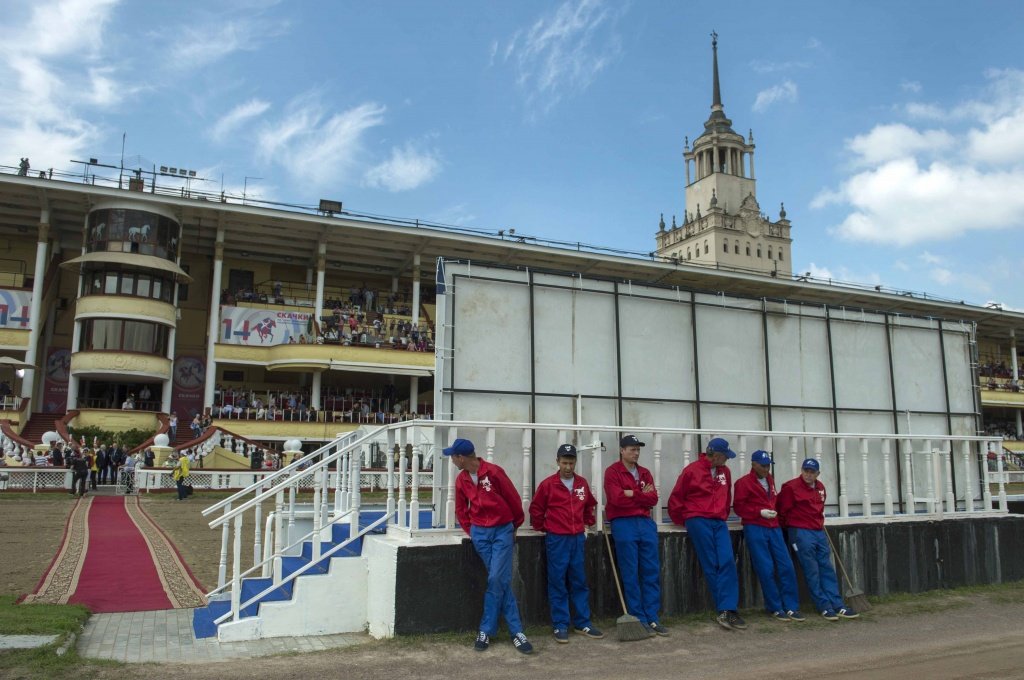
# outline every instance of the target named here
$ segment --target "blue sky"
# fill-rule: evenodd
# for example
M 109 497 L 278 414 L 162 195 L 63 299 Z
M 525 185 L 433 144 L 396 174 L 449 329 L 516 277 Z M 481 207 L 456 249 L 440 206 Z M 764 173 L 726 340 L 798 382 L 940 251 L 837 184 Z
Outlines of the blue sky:
M 735 2 L 716 15 L 707 3 L 597 0 L 489 2 L 419 1 L 176 2 L 96 0 L 5 2 L 0 35 L 0 164 L 13 165 L 27 155 L 35 168 L 74 168 L 71 158 L 118 164 L 125 132 L 127 159 L 197 169 L 204 189 L 231 191 L 305 205 L 332 198 L 359 212 L 421 219 L 644 252 L 653 250 L 659 215 L 683 215 L 683 139 L 699 136 L 711 102 L 711 30 L 718 31 L 723 103 L 738 132 L 753 128 L 759 203 L 774 220 L 782 201 L 793 224 L 793 271 L 1024 309 L 1020 272 L 1024 242 L 1024 6 L 1019 2 Z

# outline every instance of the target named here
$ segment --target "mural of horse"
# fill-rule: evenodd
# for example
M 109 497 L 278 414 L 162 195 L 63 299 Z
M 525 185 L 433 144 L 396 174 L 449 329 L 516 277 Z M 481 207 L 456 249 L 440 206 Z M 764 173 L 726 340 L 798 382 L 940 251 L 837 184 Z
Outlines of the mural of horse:
M 130 227 L 128 231 L 129 241 L 141 242 L 148 241 L 151 227 L 148 223 L 139 227 Z
M 268 337 L 271 343 L 274 339 L 273 330 L 276 326 L 276 322 L 270 318 L 265 318 L 264 320 L 256 324 L 254 328 L 260 339 L 261 343 L 265 343 Z

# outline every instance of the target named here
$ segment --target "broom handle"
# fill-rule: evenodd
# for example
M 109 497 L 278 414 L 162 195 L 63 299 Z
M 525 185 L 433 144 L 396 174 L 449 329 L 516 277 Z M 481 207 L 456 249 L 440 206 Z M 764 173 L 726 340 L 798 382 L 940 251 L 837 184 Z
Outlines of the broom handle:
M 612 551 L 610 540 L 608 532 L 604 532 L 605 540 L 615 580 L 616 587 L 624 615 L 628 615 L 621 584 L 620 583 L 616 565 L 615 557 Z
M 854 587 L 845 569 L 845 567 L 837 551 L 827 530 L 823 528 L 825 534 L 833 554 L 835 555 L 836 561 L 839 564 L 841 572 L 848 588 L 851 592 L 854 591 Z

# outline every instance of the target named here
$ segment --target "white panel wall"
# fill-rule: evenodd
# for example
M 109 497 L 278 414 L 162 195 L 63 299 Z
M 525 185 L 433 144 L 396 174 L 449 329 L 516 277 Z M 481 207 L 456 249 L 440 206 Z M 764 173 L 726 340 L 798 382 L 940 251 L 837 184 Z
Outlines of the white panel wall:
M 932 329 L 921 329 L 893 326 L 892 332 L 893 370 L 895 379 L 896 402 L 899 407 L 927 411 L 946 411 L 945 388 L 942 367 L 943 360 L 938 330 Z M 922 371 L 921 366 L 933 366 L 933 370 Z
M 885 327 L 878 324 L 833 320 L 831 325 L 834 371 L 836 386 L 836 401 L 839 408 L 855 408 L 884 409 L 892 407 L 892 401 Z
M 701 399 L 708 401 L 726 401 L 752 403 L 765 403 L 764 349 L 762 320 L 759 313 L 720 307 L 698 306 L 697 312 L 698 354 Z
M 773 405 L 814 406 L 831 405 L 832 395 L 826 323 L 824 319 L 792 315 L 785 316 L 774 314 L 768 316 L 767 323 L 771 381 L 771 400 Z
M 529 289 L 526 285 L 460 277 L 454 299 L 454 352 L 455 360 L 454 379 L 456 389 L 487 389 L 511 391 L 530 391 L 530 356 Z
M 944 330 L 943 337 L 947 377 L 949 387 L 950 411 L 972 413 L 975 409 L 974 377 L 971 368 L 971 351 L 967 336 L 963 332 Z M 973 433 L 974 427 L 973 422 L 971 428 Z
M 673 300 L 655 300 L 625 296 L 620 298 L 619 312 L 621 345 L 622 391 L 624 397 L 637 396 L 648 398 L 682 399 L 691 400 L 695 398 L 694 365 L 691 311 L 690 306 Z
M 616 395 L 618 379 L 616 362 L 614 312 L 615 299 L 613 295 L 598 292 L 558 289 L 534 286 L 536 391 L 558 393 Z M 524 316 L 519 324 L 528 327 L 528 316 Z

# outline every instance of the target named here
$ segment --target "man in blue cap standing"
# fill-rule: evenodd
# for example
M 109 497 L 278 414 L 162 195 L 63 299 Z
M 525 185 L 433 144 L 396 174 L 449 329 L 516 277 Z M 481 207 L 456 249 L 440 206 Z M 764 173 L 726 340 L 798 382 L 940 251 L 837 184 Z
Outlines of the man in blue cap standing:
M 731 503 L 732 488 L 730 471 L 726 466 L 726 460 L 737 457 L 725 439 L 715 437 L 709 441 L 705 452 L 700 454 L 698 459 L 683 469 L 669 498 L 668 511 L 674 523 L 685 525 L 703 571 L 718 613 L 716 619 L 718 624 L 729 630 L 742 630 L 748 626 L 737 613 L 739 596 L 738 581 L 731 539 L 726 521 Z
M 460 471 L 455 480 L 455 510 L 460 526 L 469 536 L 487 571 L 487 586 L 484 597 L 483 612 L 474 648 L 481 652 L 488 649 L 491 637 L 497 634 L 500 615 L 505 619 L 515 647 L 520 653 L 531 654 L 534 648 L 525 635 L 516 600 L 511 588 L 513 549 L 516 529 L 523 523 L 525 517 L 520 496 L 503 469 L 497 465 L 476 457 L 473 442 L 459 438 L 442 451 Z
M 820 472 L 819 460 L 808 458 L 803 461 L 800 476 L 785 483 L 780 491 L 776 506 L 782 526 L 787 528 L 789 541 L 801 563 L 805 581 L 819 611 L 826 620 L 837 621 L 841 618 L 857 618 L 860 614 L 844 603 L 839 591 L 838 579 L 831 561 L 831 551 L 824 527 L 825 487 L 818 479 Z
M 769 469 L 772 463 L 771 454 L 759 449 L 751 455 L 751 472 L 737 480 L 734 489 L 734 509 L 742 521 L 746 545 L 761 586 L 765 607 L 770 616 L 778 621 L 806 621 L 799 609 L 799 595 L 795 572 L 777 516 L 776 503 L 778 498 L 774 480 Z

